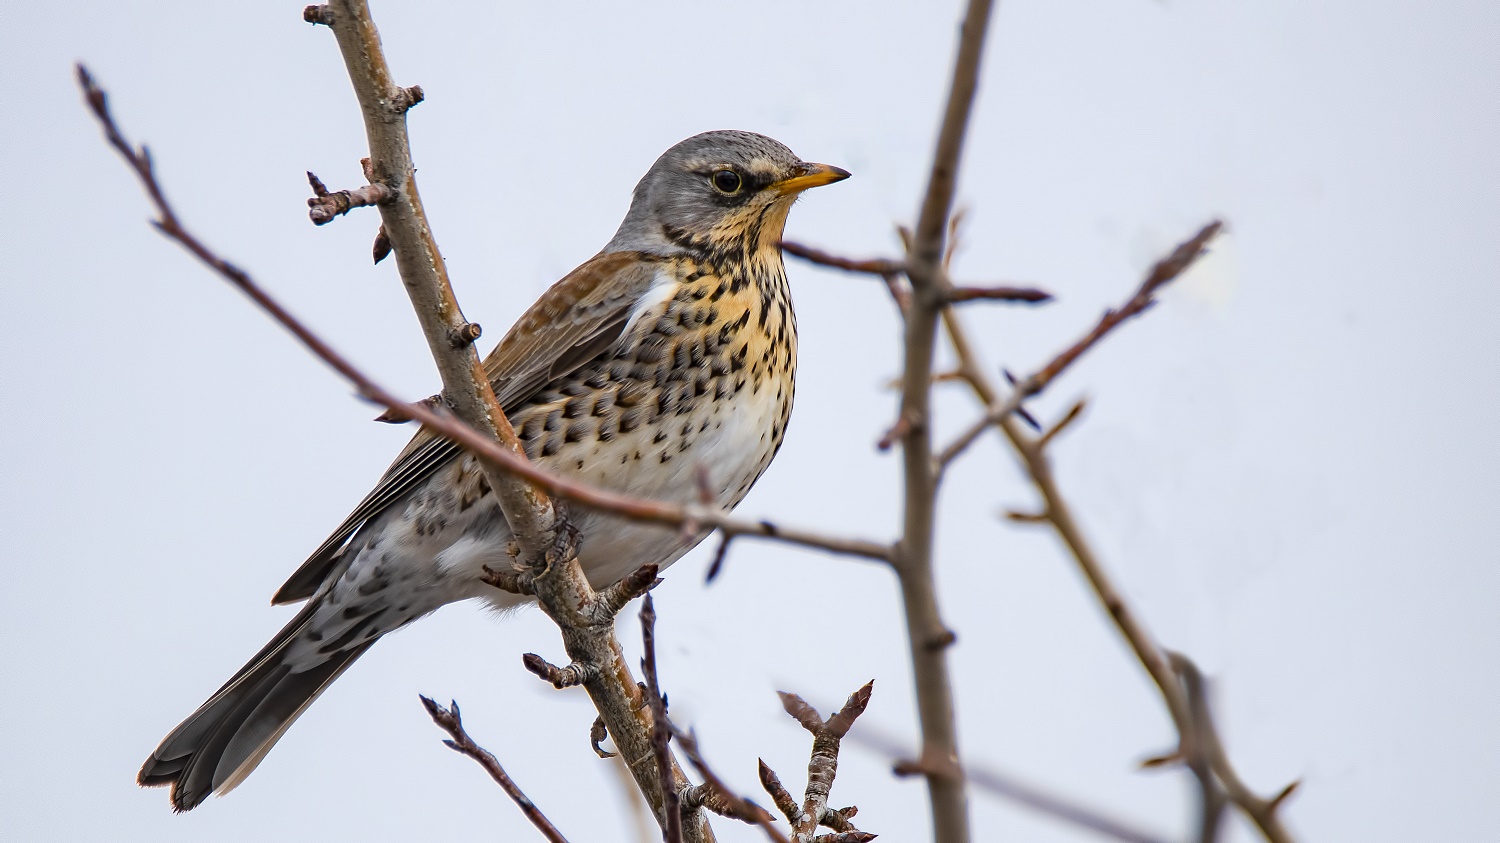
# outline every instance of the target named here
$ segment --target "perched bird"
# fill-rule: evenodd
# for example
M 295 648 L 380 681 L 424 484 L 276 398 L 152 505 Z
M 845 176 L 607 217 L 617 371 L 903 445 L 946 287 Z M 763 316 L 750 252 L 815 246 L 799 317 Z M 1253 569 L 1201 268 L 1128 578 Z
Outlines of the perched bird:
M 699 467 L 721 507 L 737 505 L 768 465 L 782 441 L 793 399 L 797 337 L 779 242 L 789 210 L 801 191 L 849 177 L 840 168 L 803 162 L 780 142 L 749 132 L 715 131 L 689 138 L 663 153 L 638 184 L 624 222 L 602 251 L 552 286 L 519 320 L 484 362 L 497 396 L 533 460 L 546 467 L 629 495 L 687 503 L 699 498 Z M 241 783 L 306 707 L 380 637 L 452 602 L 479 597 L 502 609 L 524 600 L 480 582 L 483 567 L 508 565 L 509 529 L 474 458 L 425 429 L 417 434 L 363 501 L 276 593 L 273 604 L 307 601 L 292 621 L 217 692 L 164 739 L 138 773 L 141 786 L 171 785 L 171 806 L 184 812 Z M 595 587 L 604 587 L 646 563 L 671 564 L 702 538 L 576 509 L 582 567 Z

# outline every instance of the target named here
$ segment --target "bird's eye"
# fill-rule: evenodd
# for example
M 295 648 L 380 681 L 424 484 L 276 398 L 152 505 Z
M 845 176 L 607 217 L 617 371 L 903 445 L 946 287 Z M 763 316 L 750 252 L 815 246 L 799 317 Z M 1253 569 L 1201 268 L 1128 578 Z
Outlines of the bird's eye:
M 711 182 L 717 190 L 727 195 L 732 195 L 738 192 L 742 186 L 742 180 L 739 174 L 729 169 L 722 169 L 712 173 Z

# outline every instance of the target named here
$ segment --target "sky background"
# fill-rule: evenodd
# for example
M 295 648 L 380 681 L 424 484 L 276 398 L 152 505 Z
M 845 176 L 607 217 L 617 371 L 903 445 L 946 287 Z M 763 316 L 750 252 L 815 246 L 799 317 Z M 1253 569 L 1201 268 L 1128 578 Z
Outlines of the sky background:
M 1151 261 L 1217 214 L 1233 232 L 1147 316 L 1111 337 L 1036 403 L 1045 419 L 1087 395 L 1089 412 L 1053 449 L 1060 481 L 1104 561 L 1162 645 L 1191 654 L 1215 681 L 1218 722 L 1241 774 L 1263 794 L 1302 778 L 1285 816 L 1301 840 L 1482 840 L 1500 824 L 1500 654 L 1496 311 L 1500 297 L 1500 6 L 1492 2 L 1003 2 L 994 20 L 960 186 L 968 221 L 957 279 L 1037 283 L 1059 296 L 1045 308 L 973 305 L 965 313 L 989 363 L 1029 372 L 1129 294 Z M 1 154 L 10 162 L 0 205 L 0 371 L 8 442 L 0 450 L 6 567 L 1 599 L 0 838 L 57 840 L 534 839 L 533 830 L 476 766 L 444 749 L 416 694 L 459 699 L 469 728 L 573 841 L 634 840 L 616 773 L 587 747 L 592 711 L 581 692 L 555 692 L 521 669 L 523 651 L 563 659 L 556 630 L 536 611 L 501 619 L 458 605 L 384 640 L 312 707 L 240 790 L 182 817 L 133 779 L 148 752 L 287 620 L 268 597 L 373 483 L 410 431 L 369 422 L 375 411 L 237 294 L 147 227 L 147 202 L 80 104 L 71 63 L 90 63 L 131 137 L 151 143 L 164 186 L 191 227 L 382 382 L 416 398 L 439 384 L 392 264 L 368 265 L 376 215 L 360 211 L 320 229 L 305 219 L 308 168 L 335 188 L 359 185 L 365 134 L 331 34 L 301 22 L 301 4 L 12 4 L 0 29 Z M 955 46 L 958 4 L 754 4 L 376 4 L 375 12 L 397 80 L 427 91 L 410 124 L 421 189 L 465 312 L 493 342 L 539 293 L 609 239 L 641 174 L 672 143 L 708 128 L 754 129 L 856 176 L 798 203 L 787 236 L 857 257 L 894 254 L 893 223 L 915 215 Z M 966 760 L 1058 790 L 1171 839 L 1187 838 L 1193 802 L 1185 773 L 1138 771 L 1137 762 L 1171 747 L 1161 701 L 1050 534 L 996 519 L 1035 500 L 1006 447 L 987 435 L 943 487 L 939 569 Z M 670 569 L 657 593 L 662 673 L 674 710 L 728 781 L 754 794 L 757 755 L 800 786 L 809 737 L 779 709 L 775 689 L 795 690 L 827 710 L 872 677 L 875 697 L 863 722 L 912 744 L 915 720 L 897 591 L 890 572 L 869 564 L 745 540 L 713 586 L 702 583 L 712 542 Z M 899 326 L 878 282 L 790 265 L 802 340 L 797 407 L 780 456 L 740 512 L 886 539 L 898 526 L 899 460 L 872 447 L 894 415 Z M 850 745 L 833 794 L 887 841 L 926 838 L 924 787 L 890 776 L 888 758 Z M 1095 837 L 975 791 L 975 840 L 1086 841 Z M 969 396 L 940 388 L 936 424 L 948 435 L 975 418 Z M 724 841 L 761 840 L 756 831 L 719 820 Z M 633 609 L 621 637 L 639 654 Z M 1229 840 L 1254 839 L 1236 819 Z

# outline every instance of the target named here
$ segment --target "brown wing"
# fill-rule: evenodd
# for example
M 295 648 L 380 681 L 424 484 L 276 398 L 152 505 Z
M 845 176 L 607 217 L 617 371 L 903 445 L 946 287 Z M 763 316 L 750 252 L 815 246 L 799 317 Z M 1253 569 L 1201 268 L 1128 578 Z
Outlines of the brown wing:
M 522 316 L 483 363 L 502 408 L 518 407 L 546 384 L 568 374 L 613 346 L 624 330 L 632 310 L 653 283 L 659 259 L 633 252 L 598 254 L 556 283 Z M 459 447 L 423 428 L 415 435 L 374 488 L 334 532 L 314 552 L 273 597 L 273 605 L 309 599 L 326 577 L 344 547 L 360 528 L 457 456 Z

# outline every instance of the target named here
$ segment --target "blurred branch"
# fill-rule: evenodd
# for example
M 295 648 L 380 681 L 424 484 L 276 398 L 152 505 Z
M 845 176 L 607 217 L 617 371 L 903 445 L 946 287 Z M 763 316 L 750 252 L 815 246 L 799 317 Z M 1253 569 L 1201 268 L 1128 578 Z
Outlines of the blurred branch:
M 1129 300 L 1117 310 L 1107 310 L 1093 329 L 1060 353 L 1035 373 L 1015 383 L 1010 393 L 1002 399 L 992 387 L 980 394 L 988 408 L 987 412 L 938 453 L 937 462 L 940 470 L 944 469 L 966 450 L 986 429 L 1021 409 L 1022 403 L 1041 392 L 1064 371 L 1112 331 L 1131 318 L 1144 312 L 1153 305 L 1155 292 L 1185 271 L 1205 252 L 1208 244 L 1223 228 L 1223 222 L 1215 220 L 1204 226 L 1192 237 L 1178 246 L 1171 254 L 1157 262 Z M 950 310 L 943 314 L 960 360 L 960 370 L 966 380 L 988 382 L 988 376 L 975 361 L 966 340 L 954 335 L 952 328 L 956 315 Z
M 1011 775 L 969 763 L 965 771 L 968 783 L 978 791 L 989 793 L 1046 816 L 1127 843 L 1168 843 L 1167 838 L 1135 827 L 1107 815 L 1098 809 L 1081 804 L 1070 798 L 1051 792 Z M 910 759 L 905 746 L 889 734 L 869 725 L 861 725 L 848 734 L 848 739 L 896 763 L 898 774 L 916 774 L 924 764 Z M 938 773 L 953 772 L 939 769 Z
M 450 748 L 473 759 L 480 764 L 520 808 L 524 816 L 552 843 L 568 843 L 560 831 L 544 816 L 540 810 L 518 787 L 504 770 L 494 755 L 473 741 L 464 729 L 458 704 L 454 700 L 449 708 L 445 708 L 426 696 L 421 696 L 421 701 L 435 723 L 452 737 L 443 743 Z
M 869 259 L 852 259 L 843 257 L 812 247 L 791 241 L 782 241 L 781 246 L 784 252 L 814 264 L 855 273 L 863 273 L 881 276 L 905 273 L 906 266 L 903 262 L 883 258 Z
M 1179 749 L 1157 763 L 1183 762 L 1199 780 L 1202 815 L 1199 840 L 1211 842 L 1216 838 L 1221 794 L 1240 807 L 1271 843 L 1290 843 L 1291 838 L 1274 811 L 1284 796 L 1261 801 L 1239 782 L 1223 753 L 1201 693 L 1190 694 L 1177 668 L 1192 664 L 1184 659 L 1176 665 L 1152 638 L 1144 624 L 1102 567 L 1056 484 L 1045 448 L 1058 430 L 1078 415 L 1073 411 L 1049 433 L 1035 438 L 1023 430 L 1011 412 L 1025 397 L 1034 396 L 1113 329 L 1152 306 L 1154 293 L 1189 267 L 1204 250 L 1208 241 L 1222 229 L 1222 223 L 1214 220 L 1156 264 L 1130 300 L 1117 311 L 1108 311 L 1092 330 L 1033 375 L 1017 383 L 1009 397 L 1002 400 L 996 387 L 979 361 L 958 314 L 950 308 L 942 315 L 958 361 L 958 368 L 988 410 L 978 430 L 997 424 L 1012 444 L 1043 500 L 1043 512 L 1027 519 L 1049 523 L 1076 560 L 1099 601 L 1158 688 L 1179 736 Z M 961 437 L 938 458 L 941 465 L 950 462 L 978 433 Z
M 951 289 L 946 296 L 949 303 L 961 303 L 977 301 L 1002 301 L 1037 304 L 1053 301 L 1052 294 L 1036 288 L 1013 286 L 980 287 L 976 286 L 959 286 Z

